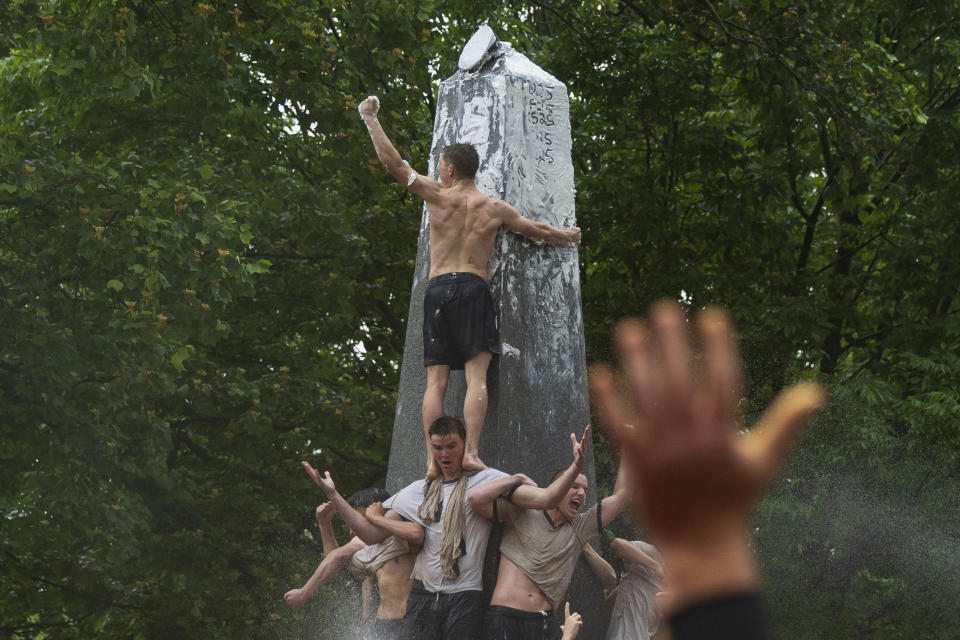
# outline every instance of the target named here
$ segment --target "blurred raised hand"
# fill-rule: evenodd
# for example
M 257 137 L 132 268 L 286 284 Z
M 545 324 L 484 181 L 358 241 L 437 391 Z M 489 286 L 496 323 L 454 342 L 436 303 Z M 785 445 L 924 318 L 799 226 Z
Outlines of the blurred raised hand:
M 620 324 L 614 336 L 623 375 L 619 376 L 608 367 L 595 367 L 590 374 L 591 397 L 609 431 L 631 464 L 636 512 L 664 554 L 666 570 L 678 601 L 731 587 L 752 588 L 758 576 L 748 547 L 749 516 L 752 505 L 785 462 L 789 449 L 809 418 L 825 404 L 824 389 L 812 382 L 800 383 L 779 394 L 751 430 L 738 433 L 738 409 L 741 398 L 741 372 L 739 355 L 729 317 L 717 308 L 700 312 L 694 321 L 699 348 L 695 355 L 686 318 L 676 303 L 659 303 L 651 309 L 648 321 L 628 320 Z

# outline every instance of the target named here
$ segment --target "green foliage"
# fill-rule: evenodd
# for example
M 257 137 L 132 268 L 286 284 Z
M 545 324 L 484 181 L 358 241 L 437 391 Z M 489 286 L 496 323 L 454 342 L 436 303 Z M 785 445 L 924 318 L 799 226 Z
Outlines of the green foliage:
M 957 237 L 960 3 L 872 2 L 570 2 L 494 4 L 272 0 L 260 3 L 11 0 L 0 18 L 0 315 L 7 337 L 0 345 L 0 632 L 14 638 L 306 637 L 349 623 L 352 597 L 339 583 L 301 612 L 288 611 L 280 594 L 305 580 L 320 557 L 311 538 L 313 495 L 297 463 L 305 458 L 334 472 L 344 492 L 383 483 L 421 205 L 390 180 L 378 165 L 354 108 L 367 93 L 380 94 L 390 137 L 416 167 L 425 169 L 437 82 L 452 73 L 457 50 L 482 20 L 570 87 L 588 353 L 593 360 L 608 360 L 612 323 L 665 295 L 692 307 L 721 303 L 735 315 L 745 350 L 749 421 L 785 383 L 814 376 L 829 384 L 834 401 L 758 514 L 757 545 L 782 638 L 949 637 L 949 594 L 956 593 L 960 384 Z M 601 472 L 613 467 L 601 450 Z
M 918 630 L 925 637 L 946 639 L 955 635 L 952 622 L 960 552 L 954 532 L 956 527 L 957 450 L 918 443 L 899 431 L 903 422 L 896 411 L 869 404 L 844 388 L 837 388 L 828 411 L 808 434 L 803 447 L 759 509 L 755 534 L 758 556 L 767 575 L 766 587 L 780 635 L 804 638 L 893 638 L 902 636 L 905 629 Z
M 315 554 L 302 544 L 296 563 L 288 560 L 298 532 L 312 522 L 311 495 L 297 461 L 334 469 L 346 492 L 383 481 L 412 265 L 410 245 L 418 229 L 419 203 L 401 198 L 372 165 L 352 104 L 365 89 L 403 71 L 409 77 L 383 92 L 398 111 L 411 112 L 410 129 L 424 129 L 431 120 L 413 86 L 430 87 L 424 69 L 426 23 L 385 4 L 380 16 L 343 7 L 279 2 L 245 10 L 221 3 L 15 3 L 0 73 L 0 183 L 2 318 L 11 337 L 0 350 L 4 585 L 4 632 L 23 639 L 48 631 L 62 637 L 242 637 L 283 635 L 298 625 L 280 597 Z M 404 53 L 380 61 L 356 35 L 378 20 L 405 46 Z

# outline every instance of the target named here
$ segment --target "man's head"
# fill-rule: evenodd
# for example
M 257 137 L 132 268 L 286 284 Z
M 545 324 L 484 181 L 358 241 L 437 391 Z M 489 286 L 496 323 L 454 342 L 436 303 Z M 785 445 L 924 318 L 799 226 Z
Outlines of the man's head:
M 386 490 L 381 488 L 370 487 L 361 490 L 348 497 L 347 501 L 350 506 L 356 508 L 364 508 L 376 502 L 381 502 L 389 498 L 389 494 Z
M 580 473 L 555 510 L 566 520 L 570 520 L 575 519 L 586 500 L 586 493 L 588 486 L 588 482 L 585 474 Z M 551 483 L 566 471 L 562 470 L 556 472 L 551 479 Z
M 444 479 L 452 479 L 460 476 L 462 469 L 462 460 L 464 452 L 466 432 L 463 423 L 458 419 L 447 416 L 442 416 L 434 421 L 428 429 L 428 433 L 432 455 L 440 469 Z
M 470 143 L 457 143 L 446 146 L 441 154 L 440 161 L 438 165 L 438 172 L 442 183 L 446 184 L 456 179 L 463 179 L 474 180 L 479 166 L 479 157 L 476 150 Z
M 366 509 L 369 505 L 386 500 L 390 495 L 387 491 L 381 488 L 368 487 L 353 494 L 346 499 L 348 503 L 359 515 L 364 515 Z M 352 529 L 348 528 L 350 535 L 356 535 Z

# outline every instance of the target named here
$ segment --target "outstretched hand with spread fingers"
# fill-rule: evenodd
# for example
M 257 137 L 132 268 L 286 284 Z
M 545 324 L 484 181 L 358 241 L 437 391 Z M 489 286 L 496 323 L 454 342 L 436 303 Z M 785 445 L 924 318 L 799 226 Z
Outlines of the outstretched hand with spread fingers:
M 615 340 L 624 376 L 622 388 L 611 368 L 596 367 L 590 373 L 590 388 L 593 401 L 633 469 L 635 507 L 663 553 L 668 573 L 673 555 L 675 571 L 691 570 L 711 554 L 729 560 L 738 555 L 739 579 L 746 588 L 755 582 L 756 574 L 747 544 L 750 508 L 786 460 L 789 448 L 810 417 L 824 405 L 825 393 L 816 383 L 799 383 L 779 395 L 752 429 L 738 436 L 738 408 L 741 397 L 741 374 L 738 353 L 729 316 L 716 308 L 701 312 L 694 321 L 699 339 L 699 357 L 694 358 L 684 314 L 675 303 L 661 303 L 653 307 L 647 324 L 631 319 L 618 325 Z
M 590 431 L 590 425 L 586 425 L 580 440 L 578 441 L 574 433 L 570 433 L 574 463 L 578 469 L 582 469 L 584 464 L 588 436 Z
M 312 467 L 308 462 L 304 461 L 301 464 L 309 476 L 324 492 L 329 497 L 336 492 L 335 484 L 328 470 L 324 473 L 321 477 L 317 470 Z

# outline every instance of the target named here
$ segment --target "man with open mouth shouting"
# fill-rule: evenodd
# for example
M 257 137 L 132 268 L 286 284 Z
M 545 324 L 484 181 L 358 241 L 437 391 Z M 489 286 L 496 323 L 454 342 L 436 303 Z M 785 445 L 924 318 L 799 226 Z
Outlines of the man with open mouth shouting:
M 625 465 L 621 462 L 613 494 L 581 514 L 586 497 L 587 477 L 580 473 L 558 505 L 549 509 L 524 509 L 511 500 L 509 477 L 487 483 L 471 494 L 469 500 L 473 511 L 505 525 L 500 551 L 501 555 L 497 581 L 486 617 L 486 639 L 491 640 L 554 640 L 560 638 L 561 632 L 553 613 L 561 604 L 579 556 L 585 544 L 620 513 L 630 501 Z

